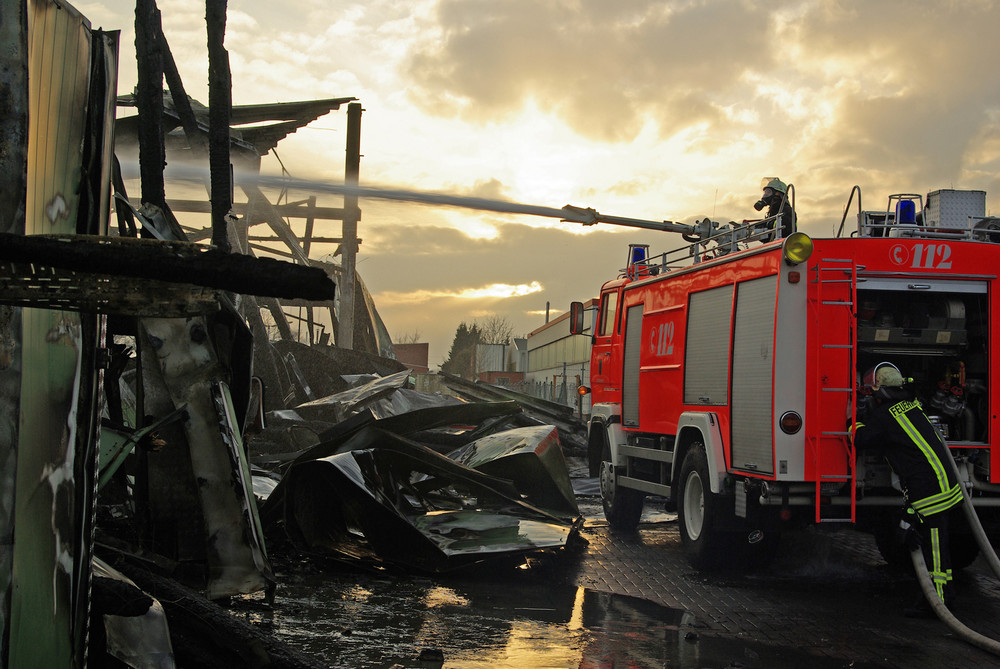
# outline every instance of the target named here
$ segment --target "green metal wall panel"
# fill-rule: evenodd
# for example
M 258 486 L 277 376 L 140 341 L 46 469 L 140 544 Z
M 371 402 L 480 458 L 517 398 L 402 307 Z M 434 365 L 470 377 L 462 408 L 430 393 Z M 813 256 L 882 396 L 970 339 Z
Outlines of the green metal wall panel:
M 18 420 L 9 639 L 5 657 L 8 666 L 84 666 L 91 563 L 93 496 L 92 486 L 96 477 L 97 387 L 100 378 L 94 367 L 95 350 L 100 344 L 100 322 L 95 316 L 25 307 L 20 314 L 21 371 Z M 28 118 L 27 175 L 24 230 L 26 234 L 77 233 L 83 156 L 91 92 L 92 35 L 88 21 L 70 5 L 52 0 L 28 0 Z M 91 229 L 106 229 L 106 216 L 99 222 Z M 87 196 L 106 202 L 98 191 Z

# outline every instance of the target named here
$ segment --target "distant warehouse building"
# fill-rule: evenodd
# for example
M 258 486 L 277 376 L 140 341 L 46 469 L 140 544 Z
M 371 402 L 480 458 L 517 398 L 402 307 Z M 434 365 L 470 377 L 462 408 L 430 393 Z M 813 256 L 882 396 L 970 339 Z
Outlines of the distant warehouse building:
M 524 379 L 524 374 L 518 353 L 520 341 L 522 347 L 524 339 L 513 339 L 510 344 L 477 344 L 475 350 L 475 379 L 494 385 L 509 387 L 514 387 L 522 383 Z
M 594 321 L 598 300 L 593 299 L 585 303 L 585 315 L 584 334 L 570 335 L 569 313 L 565 313 L 530 333 L 527 338 L 527 369 L 525 377 L 524 391 L 534 396 L 561 403 L 574 408 L 579 408 L 577 390 L 582 385 L 589 386 L 590 356 Z M 586 414 L 590 413 L 590 396 L 586 394 L 583 398 L 582 412 Z

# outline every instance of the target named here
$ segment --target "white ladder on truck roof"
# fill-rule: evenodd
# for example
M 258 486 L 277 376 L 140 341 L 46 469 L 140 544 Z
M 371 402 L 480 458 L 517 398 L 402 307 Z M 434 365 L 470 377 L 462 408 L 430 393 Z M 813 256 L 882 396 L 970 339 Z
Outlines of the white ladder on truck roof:
M 821 258 L 815 266 L 815 288 L 809 300 L 809 328 L 816 328 L 807 338 L 811 343 L 810 355 L 816 373 L 811 378 L 821 385 L 814 394 L 810 414 L 817 426 L 808 432 L 807 454 L 812 460 L 815 478 L 815 522 L 856 522 L 856 470 L 854 445 L 847 427 L 848 419 L 853 423 L 855 410 L 857 331 L 856 325 L 857 265 L 853 259 Z M 831 506 L 825 495 L 824 484 L 849 483 L 850 516 L 823 516 L 823 505 Z

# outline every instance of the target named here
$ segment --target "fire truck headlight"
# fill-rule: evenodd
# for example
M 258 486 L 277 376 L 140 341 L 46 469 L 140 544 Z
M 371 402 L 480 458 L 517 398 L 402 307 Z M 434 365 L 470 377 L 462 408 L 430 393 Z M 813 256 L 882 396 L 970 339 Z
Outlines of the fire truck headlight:
M 802 418 L 797 412 L 789 411 L 783 414 L 779 420 L 779 425 L 782 431 L 788 434 L 795 434 L 801 429 L 803 422 Z
M 784 260 L 790 265 L 795 265 L 806 261 L 811 256 L 813 249 L 813 243 L 810 237 L 802 232 L 794 232 L 785 239 L 782 249 Z

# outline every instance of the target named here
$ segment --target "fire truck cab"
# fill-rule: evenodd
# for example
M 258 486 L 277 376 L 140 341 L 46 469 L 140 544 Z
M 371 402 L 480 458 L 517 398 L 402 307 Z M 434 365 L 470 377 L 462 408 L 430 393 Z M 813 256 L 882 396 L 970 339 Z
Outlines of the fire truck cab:
M 770 555 L 783 531 L 809 523 L 846 523 L 873 533 L 884 556 L 892 563 L 908 558 L 890 539 L 904 505 L 898 480 L 882 459 L 855 452 L 850 436 L 862 372 L 881 361 L 893 362 L 911 381 L 923 406 L 953 452 L 963 481 L 985 525 L 995 524 L 1000 497 L 1000 457 L 992 458 L 992 443 L 1000 437 L 1000 392 L 992 390 L 1000 375 L 1000 328 L 992 325 L 1000 311 L 1000 219 L 985 216 L 985 192 L 947 190 L 890 196 L 886 211 L 863 211 L 856 186 L 844 215 L 857 193 L 857 228 L 829 239 L 812 239 L 800 231 L 769 242 L 768 221 L 701 227 L 711 231 L 688 246 L 653 258 L 635 244 L 619 277 L 603 285 L 593 325 L 591 367 L 592 414 L 588 424 L 590 475 L 599 477 L 605 515 L 614 529 L 635 529 L 647 496 L 656 496 L 677 512 L 684 549 L 691 564 L 702 569 Z M 968 526 L 956 518 L 951 548 L 955 568 L 969 565 L 979 552 Z M 581 304 L 573 303 L 573 332 L 583 333 Z

